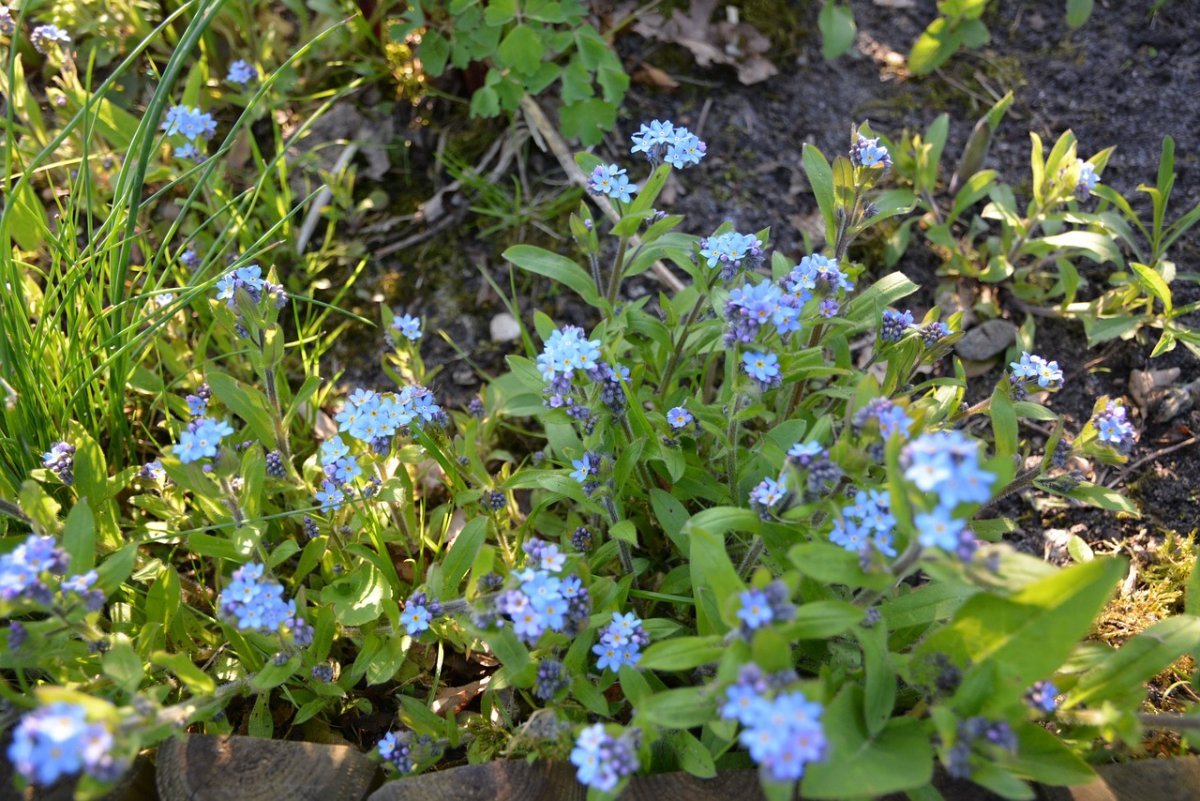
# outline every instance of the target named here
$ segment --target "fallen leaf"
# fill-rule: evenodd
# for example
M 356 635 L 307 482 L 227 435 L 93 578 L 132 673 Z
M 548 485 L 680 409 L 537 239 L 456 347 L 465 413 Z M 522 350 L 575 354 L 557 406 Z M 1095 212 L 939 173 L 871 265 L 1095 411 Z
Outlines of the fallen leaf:
M 642 64 L 634 73 L 632 77 L 636 81 L 643 84 L 650 85 L 665 89 L 673 89 L 677 88 L 681 85 L 676 81 L 667 73 L 663 70 L 648 64 Z

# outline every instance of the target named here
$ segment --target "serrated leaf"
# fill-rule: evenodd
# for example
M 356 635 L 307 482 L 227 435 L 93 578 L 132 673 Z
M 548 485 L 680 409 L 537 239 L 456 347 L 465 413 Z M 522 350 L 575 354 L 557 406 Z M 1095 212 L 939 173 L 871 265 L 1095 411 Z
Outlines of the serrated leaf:
M 537 32 L 530 25 L 520 24 L 513 27 L 503 39 L 498 47 L 497 54 L 504 64 L 513 68 L 522 75 L 532 75 L 539 69 L 545 50 L 543 42 Z

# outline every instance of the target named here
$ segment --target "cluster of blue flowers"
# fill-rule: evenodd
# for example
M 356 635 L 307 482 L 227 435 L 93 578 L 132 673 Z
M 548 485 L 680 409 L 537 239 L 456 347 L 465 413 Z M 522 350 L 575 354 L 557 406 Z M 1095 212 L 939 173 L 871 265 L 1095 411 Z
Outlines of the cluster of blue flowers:
M 566 326 L 552 332 L 537 359 L 538 368 L 546 384 L 546 407 L 551 408 L 564 408 L 573 419 L 588 422 L 592 421 L 592 412 L 583 395 L 584 386 L 577 384 L 577 377 L 584 376 L 599 387 L 599 400 L 614 416 L 624 413 L 628 404 L 622 384 L 630 378 L 630 370 L 624 366 L 600 362 L 600 341 L 587 339 L 582 328 L 575 326 Z
M 949 750 L 945 767 L 950 776 L 960 779 L 969 779 L 972 773 L 970 761 L 973 752 L 978 745 L 990 745 L 1012 754 L 1016 752 L 1018 744 L 1017 738 L 1010 725 L 1003 721 L 991 721 L 981 715 L 958 722 L 955 743 Z M 994 757 L 988 756 L 987 763 L 995 762 Z
M 30 35 L 30 42 L 39 53 L 46 54 L 54 47 L 60 45 L 64 46 L 71 43 L 71 38 L 66 31 L 51 24 L 45 24 L 34 27 Z
M 154 460 L 144 464 L 138 472 L 138 476 L 145 480 L 158 483 L 167 481 L 168 477 L 161 461 L 162 460 Z
M 739 596 L 739 607 L 736 614 L 740 622 L 740 628 L 743 636 L 749 636 L 753 631 L 773 623 L 787 622 L 795 616 L 795 608 L 790 599 L 787 586 L 781 580 L 774 580 L 761 589 L 750 589 L 742 592 Z
M 1134 428 L 1132 422 L 1128 421 L 1126 407 L 1118 402 L 1109 400 L 1105 407 L 1095 414 L 1091 421 L 1097 431 L 1099 442 L 1108 444 L 1120 453 L 1127 454 L 1131 449 L 1134 442 Z
M 219 279 L 216 284 L 218 300 L 225 300 L 229 309 L 237 311 L 236 293 L 240 290 L 245 292 L 255 304 L 260 303 L 265 297 L 278 309 L 286 305 L 288 298 L 284 288 L 263 278 L 261 267 L 257 264 L 251 264 L 246 266 L 230 270 Z M 239 314 L 238 329 L 239 334 L 244 337 L 249 336 L 244 323 Z
M 914 325 L 914 318 L 910 309 L 903 312 L 892 309 L 885 309 L 882 315 L 882 323 L 880 329 L 880 337 L 884 342 L 893 343 L 900 341 Z
M 256 67 L 245 60 L 239 60 L 233 62 L 230 66 L 225 80 L 230 83 L 245 86 L 255 81 L 259 75 Z
M 866 405 L 857 411 L 851 421 L 855 428 L 861 430 L 870 422 L 874 421 L 878 426 L 880 434 L 885 441 L 894 434 L 907 435 L 912 423 L 904 408 L 885 398 L 877 397 L 871 399 Z
M 895 519 L 891 512 L 891 498 L 886 490 L 859 491 L 855 494 L 854 503 L 843 508 L 841 516 L 835 520 L 830 536 L 832 542 L 846 549 L 860 554 L 866 563 L 874 551 L 888 557 L 896 556 L 894 544 Z
M 1048 680 L 1042 680 L 1035 683 L 1026 693 L 1025 700 L 1028 705 L 1039 713 L 1049 715 L 1057 710 L 1059 691 L 1055 684 Z
M 15 31 L 16 25 L 16 21 L 12 14 L 12 8 L 6 5 L 0 5 L 0 34 L 9 35 Z
M 836 486 L 843 474 L 841 468 L 829 458 L 828 452 L 820 443 L 799 441 L 792 445 L 787 454 L 789 467 L 794 471 L 804 471 L 806 477 L 803 482 L 798 482 L 797 486 L 803 485 L 810 495 L 817 496 Z
M 632 153 L 644 153 L 652 163 L 667 163 L 678 169 L 700 163 L 706 152 L 706 144 L 684 127 L 675 126 L 669 121 L 654 120 L 649 125 L 642 124 L 639 131 L 631 136 L 633 142 Z
M 433 619 L 440 616 L 443 612 L 441 604 L 437 601 L 428 597 L 425 592 L 415 592 L 406 600 L 401 622 L 409 636 L 417 636 L 422 632 L 428 630 Z
M 184 397 L 190 414 L 194 417 L 200 417 L 205 415 L 207 411 L 209 401 L 211 398 L 211 388 L 206 384 L 202 384 L 197 390 L 195 394 L 190 394 Z
M 94 611 L 103 605 L 104 595 L 93 587 L 98 577 L 95 571 L 64 578 L 68 564 L 67 554 L 52 537 L 31 534 L 13 550 L 0 556 L 0 601 L 10 602 L 24 600 L 51 607 L 55 601 L 52 579 L 59 578 L 60 606 L 65 607 L 73 597 L 83 601 L 87 609 Z
M 609 165 L 599 165 L 595 167 L 588 179 L 588 190 L 594 194 L 607 196 L 625 203 L 630 202 L 632 193 L 636 193 L 639 185 L 630 183 L 626 170 L 613 163 Z
M 405 774 L 410 773 L 415 769 L 417 762 L 438 757 L 443 749 L 430 735 L 417 735 L 408 729 L 397 732 L 388 732 L 377 744 L 378 752 L 382 758 L 399 772 Z
M 89 723 L 85 707 L 67 702 L 55 702 L 25 714 L 13 731 L 7 754 L 16 771 L 31 783 L 47 787 L 62 778 L 84 772 L 100 781 L 111 781 L 121 772 L 112 752 L 114 744 L 111 730 L 101 722 Z
M 181 135 L 187 142 L 175 148 L 175 155 L 179 158 L 199 161 L 203 159 L 203 155 L 198 146 L 199 142 L 210 139 L 216 134 L 216 122 L 210 113 L 202 113 L 199 108 L 177 105 L 169 108 L 161 128 L 167 136 Z
M 527 558 L 526 567 L 514 574 L 519 582 L 518 587 L 501 592 L 492 599 L 492 608 L 476 616 L 475 623 L 482 628 L 511 625 L 515 633 L 528 643 L 533 644 L 547 631 L 563 632 L 572 635 L 582 630 L 586 625 L 591 606 L 590 596 L 579 576 L 572 574 L 563 576 L 566 558 L 557 545 L 535 538 L 530 538 L 522 546 Z
M 1035 382 L 1041 389 L 1056 390 L 1063 386 L 1063 374 L 1056 361 L 1049 361 L 1039 356 L 1022 351 L 1019 361 L 1010 363 L 1011 372 L 1010 381 L 1014 391 L 1014 396 L 1019 398 L 1024 397 L 1028 387 Z
M 349 448 L 339 434 L 322 443 L 319 452 L 319 457 L 325 477 L 321 488 L 315 496 L 323 511 L 337 510 L 345 501 L 345 495 L 342 488 L 352 484 L 363 475 L 363 470 L 357 458 L 349 453 Z
M 761 390 L 765 391 L 779 385 L 782 381 L 778 357 L 775 353 L 767 351 L 750 351 L 743 354 L 742 359 L 742 365 L 748 376 L 753 379 Z
M 765 520 L 769 517 L 771 512 L 787 495 L 787 474 L 781 474 L 778 478 L 766 477 L 750 492 L 749 499 L 750 504 Z
M 623 665 L 636 666 L 641 656 L 641 649 L 649 644 L 649 637 L 642 625 L 643 621 L 631 612 L 624 614 L 613 612 L 611 622 L 602 630 L 599 643 L 593 646 L 592 651 L 598 656 L 597 669 L 602 670 L 609 669 L 615 672 Z
M 179 442 L 174 448 L 174 453 L 183 464 L 195 462 L 201 459 L 216 457 L 222 439 L 234 433 L 233 428 L 226 422 L 207 417 L 197 417 L 190 421 L 180 435 Z
M 578 736 L 570 756 L 571 763 L 577 767 L 577 780 L 588 787 L 604 792 L 612 792 L 623 778 L 636 772 L 640 766 L 637 754 L 637 744 L 640 734 L 635 731 L 624 732 L 620 737 L 613 737 L 606 730 L 603 724 L 597 723 L 584 728 Z
M 416 342 L 422 337 L 421 322 L 420 318 L 407 313 L 399 317 L 394 318 L 391 325 L 392 329 L 398 332 L 407 339 L 412 342 Z
M 800 692 L 785 689 L 798 678 L 792 670 L 768 677 L 757 665 L 750 663 L 742 668 L 735 683 L 727 688 L 720 714 L 725 720 L 737 720 L 743 727 L 739 740 L 771 781 L 795 781 L 801 779 L 808 763 L 821 761 L 827 753 L 827 744 L 821 723 L 823 708 L 821 703 L 810 701 Z
M 1095 190 L 1099 182 L 1099 178 L 1093 165 L 1083 160 L 1078 160 L 1079 166 L 1079 173 L 1076 185 L 1074 189 L 1074 193 L 1078 201 L 1082 202 L 1088 198 Z
M 50 450 L 44 453 L 42 459 L 42 466 L 56 475 L 62 483 L 68 486 L 72 485 L 74 481 L 73 473 L 75 446 L 65 441 L 59 441 L 52 445 Z
M 785 293 L 772 282 L 764 281 L 756 284 L 746 284 L 731 290 L 725 304 L 726 326 L 724 337 L 725 345 L 730 346 L 739 342 L 745 344 L 754 342 L 765 325 L 772 325 L 784 339 L 791 333 L 800 330 L 800 314 L 802 303 L 797 303 L 794 296 Z
M 436 423 L 442 420 L 444 414 L 427 388 L 419 385 L 404 386 L 399 393 L 382 393 L 360 388 L 354 390 L 343 408 L 336 416 L 340 431 L 371 446 L 379 452 L 386 452 L 390 447 L 392 437 L 409 427 L 426 423 Z
M 264 575 L 265 571 L 263 564 L 251 562 L 242 566 L 232 574 L 230 582 L 220 596 L 218 607 L 221 615 L 242 631 L 251 631 L 269 634 L 276 633 L 285 628 L 290 629 L 297 644 L 304 645 L 311 641 L 312 629 L 298 614 L 295 600 L 283 600 L 284 588 L 280 583 Z
M 700 255 L 710 269 L 720 267 L 719 279 L 729 281 L 741 270 L 753 270 L 763 263 L 765 255 L 758 238 L 751 234 L 742 234 L 735 231 L 731 231 L 703 238 L 700 244 Z
M 856 142 L 850 149 L 849 155 L 852 163 L 857 167 L 882 168 L 885 172 L 893 165 L 890 155 L 886 147 L 879 144 L 879 138 L 868 138 L 858 133 Z
M 535 679 L 534 695 L 542 701 L 550 701 L 562 690 L 569 686 L 569 673 L 561 661 L 554 659 L 548 658 L 542 660 L 538 666 Z
M 905 446 L 900 457 L 906 477 L 922 492 L 933 496 L 936 500 L 934 510 L 915 515 L 914 522 L 920 544 L 925 547 L 935 547 L 956 555 L 965 562 L 975 553 L 976 543 L 973 534 L 961 519 L 956 518 L 955 511 L 960 504 L 984 503 L 990 499 L 995 476 L 980 465 L 980 444 L 956 431 L 941 431 L 924 435 Z
M 794 333 L 802 329 L 802 314 L 809 301 L 819 298 L 815 312 L 819 317 L 827 319 L 838 315 L 844 295 L 853 290 L 854 284 L 838 265 L 837 260 L 817 253 L 803 258 L 778 284 L 770 281 L 747 283 L 731 290 L 724 306 L 726 319 L 725 344 L 730 347 L 736 343 L 750 344 L 761 338 L 769 325 L 785 341 Z M 764 391 L 778 385 L 781 381 L 778 356 L 769 350 L 753 350 L 742 355 L 742 368 Z M 710 266 L 725 262 L 726 268 L 739 263 L 719 261 L 725 257 L 710 246 L 701 252 L 708 258 Z

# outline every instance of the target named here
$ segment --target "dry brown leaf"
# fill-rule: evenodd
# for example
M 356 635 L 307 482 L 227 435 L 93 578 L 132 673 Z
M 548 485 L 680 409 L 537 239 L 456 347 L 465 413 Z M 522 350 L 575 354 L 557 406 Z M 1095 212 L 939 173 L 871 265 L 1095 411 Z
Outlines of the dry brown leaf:
M 634 73 L 632 77 L 636 81 L 640 83 L 654 86 L 665 89 L 673 89 L 677 88 L 681 85 L 676 81 L 667 73 L 663 70 L 648 64 L 642 64 Z
M 740 83 L 747 84 L 757 83 L 778 73 L 778 69 L 764 56 L 770 49 L 770 39 L 753 26 L 737 20 L 736 15 L 714 24 L 711 19 L 717 6 L 717 0 L 693 0 L 687 12 L 673 10 L 669 20 L 656 13 L 645 14 L 632 28 L 635 32 L 647 38 L 681 45 L 690 51 L 699 66 L 706 67 L 716 63 L 736 67 Z

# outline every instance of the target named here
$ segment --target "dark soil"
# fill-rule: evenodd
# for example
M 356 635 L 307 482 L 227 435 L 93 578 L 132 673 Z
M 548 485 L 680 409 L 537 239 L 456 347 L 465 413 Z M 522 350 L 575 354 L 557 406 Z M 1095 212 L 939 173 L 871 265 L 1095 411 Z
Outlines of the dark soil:
M 670 183 L 664 196 L 673 211 L 685 214 L 688 233 L 704 234 L 728 219 L 741 231 L 771 227 L 773 246 L 792 258 L 803 256 L 802 229 L 817 213 L 801 165 L 801 147 L 811 141 L 828 155 L 846 150 L 851 124 L 869 120 L 874 130 L 897 140 L 905 129 L 922 130 L 942 111 L 952 119 L 943 169 L 952 169 L 976 119 L 1010 88 L 1016 99 L 993 143 L 987 163 L 1020 193 L 1028 190 L 1030 129 L 1050 144 L 1067 128 L 1076 132 L 1082 156 L 1116 144 L 1102 181 L 1132 198 L 1138 184 L 1154 182 L 1163 135 L 1175 137 L 1177 178 L 1172 220 L 1200 199 L 1200 108 L 1194 101 L 1200 73 L 1200 22 L 1189 3 L 1174 2 L 1151 18 L 1149 2 L 1100 1 L 1086 26 L 1071 32 L 1062 21 L 1064 3 L 1009 0 L 992 3 L 985 18 L 993 38 L 982 50 L 959 53 L 936 75 L 907 77 L 885 53 L 905 53 L 936 12 L 933 1 L 919 0 L 909 9 L 854 3 L 860 38 L 852 52 L 830 63 L 821 58 L 816 19 L 820 3 L 785 0 L 745 0 L 743 18 L 772 36 L 778 75 L 754 86 L 741 86 L 731 68 L 699 69 L 684 50 L 626 34 L 617 43 L 631 73 L 643 62 L 665 70 L 682 85 L 670 91 L 634 84 L 615 132 L 599 150 L 614 161 L 627 162 L 628 136 L 643 119 L 669 118 L 698 132 L 709 143 L 707 160 Z M 509 346 L 491 341 L 488 321 L 505 307 L 480 275 L 487 271 L 507 295 L 511 276 L 499 253 L 514 241 L 532 241 L 567 252 L 570 246 L 529 225 L 484 239 L 468 214 L 450 232 L 376 264 L 360 293 L 362 314 L 378 318 L 368 298 L 425 316 L 427 334 L 421 346 L 427 363 L 444 365 L 434 387 L 445 403 L 463 406 L 479 389 L 478 373 L 499 373 Z M 1022 531 L 1013 544 L 1040 555 L 1046 529 L 1066 529 L 1094 542 L 1119 542 L 1144 531 L 1194 533 L 1200 514 L 1200 445 L 1154 455 L 1200 431 L 1200 410 L 1192 410 L 1164 424 L 1147 423 L 1135 408 L 1140 436 L 1127 468 L 1077 464 L 1088 479 L 1126 490 L 1144 509 L 1140 521 L 1080 508 L 1037 509 L 1031 502 L 1040 492 L 1007 501 L 1003 512 L 1020 520 Z M 1079 323 L 1039 317 L 1034 351 L 1065 366 L 1066 387 L 1047 402 L 1077 433 L 1100 395 L 1126 397 L 1129 372 L 1147 368 L 1153 340 L 1117 342 L 1089 351 Z M 347 383 L 383 384 L 376 354 L 383 341 L 379 331 L 360 330 L 342 339 L 333 361 Z M 588 313 L 541 281 L 518 275 L 512 279 L 523 315 L 538 307 L 558 320 L 588 324 Z M 551 198 L 562 187 L 562 175 L 550 158 L 527 145 L 520 156 L 528 206 Z M 923 288 L 910 302 L 920 314 L 933 304 L 940 258 L 915 242 L 897 266 Z M 1181 346 L 1154 361 L 1153 367 L 1180 367 L 1182 384 L 1200 377 L 1200 361 Z M 1172 254 L 1182 270 L 1192 270 L 1200 238 L 1193 233 L 1177 243 Z M 1177 304 L 1200 298 L 1196 286 L 1177 282 Z M 412 151 L 409 159 L 437 175 L 431 152 Z M 985 393 L 1000 373 L 998 368 L 976 381 Z M 628 288 L 632 295 L 658 290 L 648 281 Z M 1020 325 L 1024 312 L 1006 306 L 1004 313 Z M 875 259 L 868 243 L 859 256 L 869 267 Z M 441 328 L 466 356 L 433 334 Z M 1035 450 L 1045 437 L 1030 430 Z

